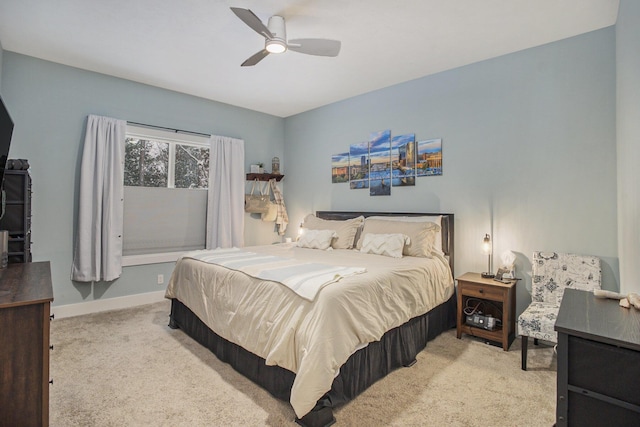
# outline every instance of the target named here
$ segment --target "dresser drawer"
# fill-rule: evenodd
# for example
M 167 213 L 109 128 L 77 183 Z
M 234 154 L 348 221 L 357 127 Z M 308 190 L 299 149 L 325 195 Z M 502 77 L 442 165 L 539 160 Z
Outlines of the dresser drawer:
M 636 405 L 640 405 L 640 358 L 640 353 L 628 349 L 589 340 L 569 335 L 568 356 L 568 384 Z
M 498 301 L 503 301 L 504 297 L 504 293 L 503 289 L 493 286 L 467 282 L 459 282 L 462 286 L 462 292 L 464 296 L 474 297 Z
M 640 414 L 632 410 L 609 403 L 601 400 L 588 397 L 579 393 L 569 392 L 569 405 L 568 409 L 570 414 L 568 425 L 580 427 L 587 426 L 638 427 L 638 418 Z

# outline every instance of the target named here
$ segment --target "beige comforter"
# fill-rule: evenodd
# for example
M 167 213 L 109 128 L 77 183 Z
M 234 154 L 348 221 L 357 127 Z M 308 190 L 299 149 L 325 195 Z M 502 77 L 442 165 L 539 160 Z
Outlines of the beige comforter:
M 314 407 L 318 399 L 330 390 L 333 380 L 350 355 L 370 342 L 379 340 L 385 332 L 423 314 L 449 299 L 455 290 L 453 280 L 447 261 L 442 257 L 426 258 L 404 257 L 399 259 L 347 250 L 324 251 L 298 248 L 293 243 L 244 248 L 253 252 L 295 258 L 305 262 L 317 262 L 336 265 L 366 267 L 366 273 L 344 278 L 323 288 L 312 302 L 305 300 L 283 285 L 253 278 L 244 273 L 184 257 L 177 262 L 166 292 L 166 298 L 176 298 L 185 304 L 206 324 L 220 336 L 265 359 L 268 365 L 277 365 L 297 374 L 292 388 L 290 402 L 297 416 L 302 417 Z

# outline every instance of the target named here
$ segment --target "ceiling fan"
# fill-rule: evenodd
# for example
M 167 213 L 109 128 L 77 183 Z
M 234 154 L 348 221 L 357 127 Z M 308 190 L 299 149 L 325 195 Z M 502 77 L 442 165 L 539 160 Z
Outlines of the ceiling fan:
M 282 53 L 288 50 L 311 55 L 333 57 L 337 56 L 340 50 L 341 42 L 336 40 L 309 38 L 303 39 L 294 39 L 287 41 L 286 36 L 286 31 L 284 18 L 276 15 L 269 18 L 267 27 L 261 21 L 251 10 L 239 8 L 231 7 L 231 9 L 242 21 L 259 34 L 265 38 L 265 48 L 255 54 L 242 63 L 241 66 L 251 66 L 255 65 L 271 53 Z

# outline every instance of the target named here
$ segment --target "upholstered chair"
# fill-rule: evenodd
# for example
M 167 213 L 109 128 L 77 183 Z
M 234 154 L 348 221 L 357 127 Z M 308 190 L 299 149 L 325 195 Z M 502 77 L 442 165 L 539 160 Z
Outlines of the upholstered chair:
M 533 337 L 535 346 L 541 340 L 557 344 L 557 333 L 554 328 L 561 301 L 566 288 L 574 288 L 589 291 L 601 288 L 601 275 L 600 258 L 589 256 L 548 252 L 534 252 L 533 256 L 532 277 L 532 302 L 518 318 L 517 329 L 522 341 L 522 370 L 526 370 L 528 337 Z

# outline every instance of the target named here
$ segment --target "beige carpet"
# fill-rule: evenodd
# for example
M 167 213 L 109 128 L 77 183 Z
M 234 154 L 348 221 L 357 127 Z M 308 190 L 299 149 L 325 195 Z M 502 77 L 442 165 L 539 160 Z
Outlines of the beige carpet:
M 294 413 L 287 402 L 280 401 L 236 372 L 179 330 L 167 328 L 169 301 L 129 309 L 56 320 L 51 325 L 52 344 L 51 365 L 50 422 L 53 427 L 99 426 L 293 426 Z M 432 341 L 418 356 L 418 363 L 409 368 L 401 368 L 372 386 L 355 400 L 335 411 L 338 426 L 552 426 L 555 415 L 556 360 L 551 347 L 529 345 L 529 372 L 520 371 L 520 341 L 515 341 L 508 353 L 467 335 L 458 340 L 453 329 Z

